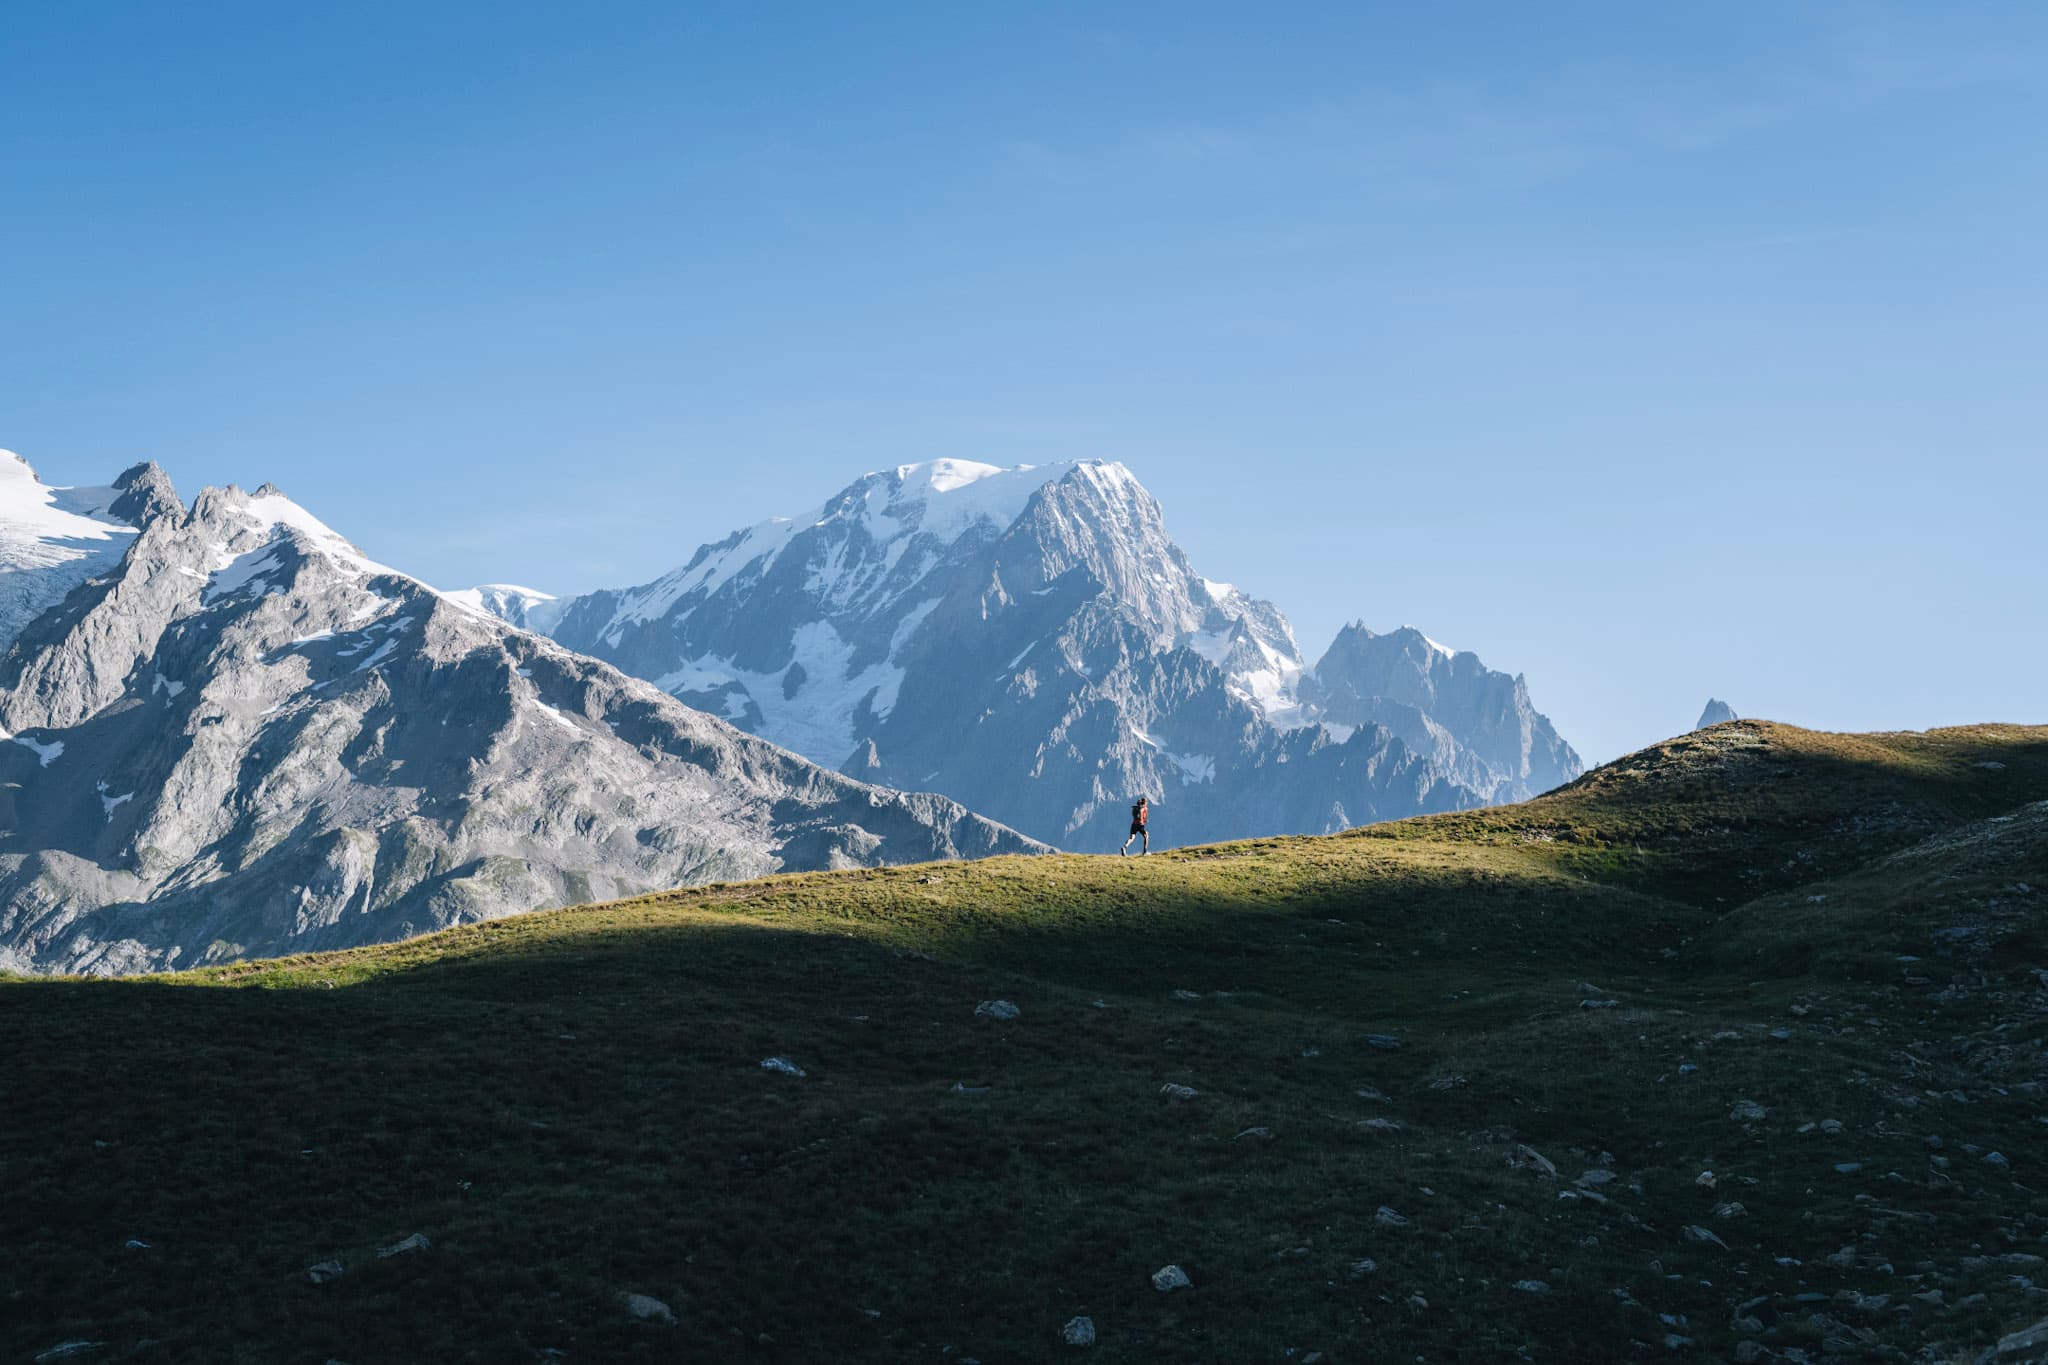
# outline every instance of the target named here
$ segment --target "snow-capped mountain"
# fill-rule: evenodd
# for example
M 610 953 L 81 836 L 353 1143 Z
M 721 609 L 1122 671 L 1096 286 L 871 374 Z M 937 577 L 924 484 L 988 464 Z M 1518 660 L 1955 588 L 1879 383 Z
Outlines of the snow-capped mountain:
M 155 466 L 137 466 L 106 490 L 47 489 L 14 457 L 0 457 L 0 598 L 11 605 L 9 637 L 0 648 L 0 967 L 117 972 L 370 942 L 517 911 L 768 872 L 1034 850 L 1038 845 L 937 795 L 902 795 L 827 771 L 482 609 L 539 611 L 545 596 L 508 589 L 460 600 L 374 562 L 277 490 L 206 489 L 187 510 Z
M 1580 762 L 1530 704 L 1525 684 L 1404 630 L 1384 637 L 1351 627 L 1311 671 L 1280 609 L 1199 575 L 1165 531 L 1160 506 L 1122 464 L 1096 461 L 1011 469 L 945 459 L 866 475 L 802 517 L 765 522 L 703 547 L 682 567 L 644 586 L 544 603 L 549 622 L 514 616 L 757 734 L 867 781 L 943 792 L 1048 842 L 1079 849 L 1117 843 L 1131 799 L 1150 795 L 1161 840 L 1174 844 L 1278 832 L 1319 832 L 1387 818 L 1519 798 L 1577 776 Z

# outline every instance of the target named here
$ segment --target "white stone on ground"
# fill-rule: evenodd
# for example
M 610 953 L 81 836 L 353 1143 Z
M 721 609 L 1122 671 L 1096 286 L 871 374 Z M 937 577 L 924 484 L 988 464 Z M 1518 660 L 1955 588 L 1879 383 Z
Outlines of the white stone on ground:
M 636 1293 L 623 1292 L 618 1295 L 618 1301 L 628 1314 L 638 1320 L 673 1325 L 675 1320 L 672 1310 L 665 1302 L 650 1296 Z

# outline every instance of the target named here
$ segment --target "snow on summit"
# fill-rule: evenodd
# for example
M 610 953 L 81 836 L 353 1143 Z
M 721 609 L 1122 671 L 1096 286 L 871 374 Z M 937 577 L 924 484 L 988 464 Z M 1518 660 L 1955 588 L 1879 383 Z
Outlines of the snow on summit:
M 119 561 L 137 531 L 107 510 L 121 494 L 113 487 L 58 488 L 43 484 L 23 456 L 0 449 L 0 651 L 4 651 L 28 622 L 66 596 L 72 588 Z
M 1072 462 L 1006 468 L 958 459 L 940 459 L 896 467 L 893 488 L 880 482 L 885 476 L 870 473 L 863 482 L 872 482 L 865 501 L 871 511 L 880 498 L 886 515 L 916 506 L 922 509 L 913 528 L 949 544 L 978 521 L 1003 529 L 1015 521 L 1037 489 L 1077 468 Z M 888 519 L 907 523 L 908 518 L 896 514 Z

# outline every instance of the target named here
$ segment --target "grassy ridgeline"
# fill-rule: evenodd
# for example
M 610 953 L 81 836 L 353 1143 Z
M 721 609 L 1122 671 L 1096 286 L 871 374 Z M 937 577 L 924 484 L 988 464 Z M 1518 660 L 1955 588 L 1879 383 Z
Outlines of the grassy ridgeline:
M 1091 1315 L 1101 1361 L 1610 1359 L 1680 1349 L 1724 1359 L 1749 1335 L 1780 1349 L 1975 1348 L 2048 1310 L 2015 1276 L 2048 1282 L 2048 1146 L 2043 911 L 2048 893 L 2047 728 L 1999 727 L 1848 737 L 1736 721 L 1633 755 L 1537 802 L 1315 838 L 1274 838 L 1125 860 L 1071 856 L 785 877 L 497 922 L 384 947 L 121 982 L 19 981 L 1 985 L 0 1350 L 10 1359 L 83 1337 L 107 1360 L 620 1360 L 1033 1360 L 1061 1357 L 1060 1324 Z M 617 1303 L 622 1291 L 663 1299 L 676 1325 L 635 1322 Z M 419 1231 L 432 1250 L 379 1260 L 374 1250 Z M 1173 1262 L 1195 1288 L 1159 1294 L 1148 1277 Z M 1520 1143 L 1556 1164 L 1556 1178 L 1511 1164 Z M 978 1001 L 1015 1001 L 1015 1022 L 976 1017 Z M 306 1267 L 333 1258 L 347 1273 L 315 1286 Z M 802 1079 L 761 1069 L 770 1055 L 794 1060 Z

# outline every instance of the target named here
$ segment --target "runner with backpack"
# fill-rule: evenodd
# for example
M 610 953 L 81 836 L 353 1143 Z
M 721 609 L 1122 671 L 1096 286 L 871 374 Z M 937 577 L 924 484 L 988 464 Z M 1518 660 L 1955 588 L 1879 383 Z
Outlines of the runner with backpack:
M 1127 856 L 1129 844 L 1133 838 L 1142 840 L 1141 847 L 1141 855 L 1149 852 L 1149 835 L 1147 831 L 1147 825 L 1149 810 L 1149 799 L 1141 796 L 1132 808 L 1130 830 L 1120 850 L 1120 856 Z

